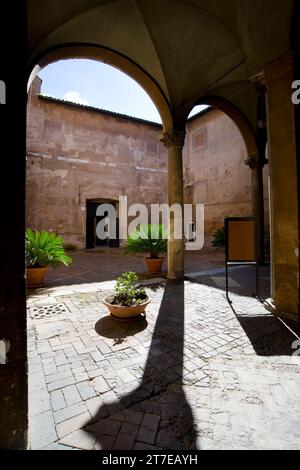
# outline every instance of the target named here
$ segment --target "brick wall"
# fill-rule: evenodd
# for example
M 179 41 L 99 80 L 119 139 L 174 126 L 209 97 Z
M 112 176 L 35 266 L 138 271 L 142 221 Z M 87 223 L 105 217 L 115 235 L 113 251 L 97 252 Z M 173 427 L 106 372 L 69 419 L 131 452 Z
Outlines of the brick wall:
M 35 229 L 52 230 L 62 235 L 66 241 L 84 248 L 86 233 L 86 201 L 92 199 L 117 201 L 120 194 L 128 196 L 128 204 L 141 203 L 149 204 L 167 202 L 167 151 L 159 139 L 163 129 L 159 126 L 122 116 L 93 110 L 39 97 L 41 82 L 38 78 L 34 81 L 28 100 L 26 225 Z M 243 140 L 234 123 L 222 112 L 215 109 L 189 121 L 184 153 L 185 202 L 205 203 L 205 231 L 207 236 L 223 224 L 224 216 L 251 216 L 251 172 L 244 162 L 247 157 Z

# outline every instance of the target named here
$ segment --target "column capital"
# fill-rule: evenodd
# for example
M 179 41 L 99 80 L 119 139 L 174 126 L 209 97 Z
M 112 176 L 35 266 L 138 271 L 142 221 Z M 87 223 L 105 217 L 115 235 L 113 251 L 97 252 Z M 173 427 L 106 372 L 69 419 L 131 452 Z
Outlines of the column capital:
M 180 131 L 173 129 L 170 130 L 165 132 L 164 131 L 162 138 L 160 139 L 163 144 L 167 147 L 172 147 L 170 146 L 178 147 L 182 148 L 184 146 L 185 136 L 185 131 Z
M 263 71 L 249 77 L 249 79 L 252 84 L 253 88 L 257 95 L 261 95 L 266 93 L 266 83 L 264 71 Z
M 275 80 L 279 78 L 289 72 L 291 73 L 294 65 L 293 52 L 289 51 L 283 55 L 273 62 L 269 64 L 265 67 L 264 72 L 265 82 L 267 86 Z
M 268 89 L 268 85 L 281 76 L 292 70 L 294 65 L 294 56 L 292 51 L 287 51 L 287 52 L 272 62 L 266 65 L 263 71 L 254 75 L 249 77 L 249 79 L 252 83 L 253 87 L 255 91 L 258 95 L 262 95 L 266 93 Z
M 257 168 L 259 165 L 259 161 L 258 156 L 253 156 L 244 161 L 245 164 L 251 169 Z
M 266 92 L 267 94 L 267 89 L 264 75 L 263 75 L 259 77 L 255 77 L 254 81 L 253 82 L 253 87 L 255 91 L 258 96 L 265 96 Z

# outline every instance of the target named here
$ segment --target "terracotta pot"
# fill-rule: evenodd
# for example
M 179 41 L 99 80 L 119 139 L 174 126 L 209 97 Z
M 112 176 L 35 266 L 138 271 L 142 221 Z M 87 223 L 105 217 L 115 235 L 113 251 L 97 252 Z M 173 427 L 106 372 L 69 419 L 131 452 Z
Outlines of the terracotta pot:
M 145 258 L 145 261 L 147 265 L 149 275 L 150 274 L 161 274 L 161 271 L 164 258 Z
M 146 307 L 150 302 L 149 296 L 141 305 L 131 307 L 125 306 L 120 306 L 111 304 L 110 302 L 112 299 L 113 295 L 110 295 L 105 297 L 102 301 L 109 311 L 112 316 L 118 319 L 134 319 L 146 311 L 145 310 Z
M 35 287 L 33 288 L 42 287 L 44 284 L 44 278 L 48 269 L 47 265 L 46 267 L 33 268 L 27 267 L 26 270 L 27 286 L 30 287 Z

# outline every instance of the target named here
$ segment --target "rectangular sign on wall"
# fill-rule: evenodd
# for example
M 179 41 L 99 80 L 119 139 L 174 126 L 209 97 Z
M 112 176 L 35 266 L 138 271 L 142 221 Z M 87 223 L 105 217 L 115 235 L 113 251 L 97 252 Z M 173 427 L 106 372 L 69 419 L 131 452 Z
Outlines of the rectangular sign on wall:
M 238 219 L 234 218 L 229 218 L 224 220 L 227 227 L 226 231 L 227 235 L 226 239 L 227 241 L 227 262 L 256 262 L 255 243 L 255 219 L 251 219 L 241 218 Z
M 253 217 L 233 217 L 229 218 L 225 218 L 225 251 L 226 273 L 226 295 L 228 299 L 228 265 L 242 265 L 251 264 L 256 266 L 256 295 L 258 295 L 258 270 L 256 248 L 256 219 Z

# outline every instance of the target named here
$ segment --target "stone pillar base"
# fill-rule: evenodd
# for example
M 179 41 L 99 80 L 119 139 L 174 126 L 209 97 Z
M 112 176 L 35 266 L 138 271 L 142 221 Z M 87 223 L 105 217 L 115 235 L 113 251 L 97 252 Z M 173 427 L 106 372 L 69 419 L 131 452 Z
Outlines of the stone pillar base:
M 276 308 L 274 301 L 272 298 L 269 298 L 265 300 L 263 304 L 265 309 L 269 312 L 278 317 L 291 321 L 295 323 L 297 321 L 295 318 L 295 316 L 287 312 L 284 312 Z

